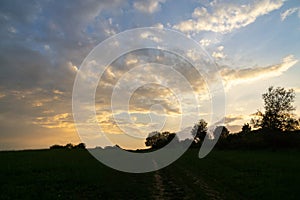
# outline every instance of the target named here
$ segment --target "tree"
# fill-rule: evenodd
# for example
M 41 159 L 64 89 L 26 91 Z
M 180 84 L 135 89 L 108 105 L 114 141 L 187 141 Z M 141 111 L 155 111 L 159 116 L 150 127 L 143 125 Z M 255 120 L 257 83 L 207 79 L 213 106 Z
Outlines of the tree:
M 160 132 L 156 131 L 149 133 L 147 138 L 146 139 L 145 145 L 147 146 L 151 146 L 151 147 L 155 145 L 160 137 Z
M 242 133 L 247 133 L 251 132 L 251 126 L 247 123 L 243 125 L 242 129 Z
M 294 116 L 292 112 L 296 108 L 291 104 L 294 102 L 295 94 L 294 90 L 292 89 L 287 90 L 281 87 L 274 88 L 273 86 L 268 88 L 267 92 L 262 95 L 264 101 L 264 105 L 265 113 L 258 111 L 256 115 L 259 119 L 252 119 L 252 123 L 253 123 L 255 127 L 259 127 L 260 128 L 275 131 L 273 130 L 284 131 L 296 130 L 299 125 L 299 121 L 293 118 Z
M 76 145 L 71 144 L 73 143 L 69 143 L 64 146 L 56 144 L 51 146 L 50 145 L 50 149 L 85 149 L 86 147 L 87 146 L 83 143 L 80 143 Z
M 178 138 L 175 133 L 171 133 L 167 131 L 161 133 L 157 131 L 153 131 L 155 132 L 151 132 L 146 139 L 145 145 L 147 146 L 151 146 L 151 148 L 161 148 L 169 143 L 174 139 L 178 142 L 179 142 Z
M 76 149 L 86 149 L 86 145 L 84 143 L 80 143 L 76 145 L 73 147 Z
M 207 133 L 207 123 L 204 119 L 200 119 L 194 126 L 191 132 L 194 137 L 194 142 L 196 143 L 200 142 L 202 143 Z
M 55 144 L 51 146 L 50 145 L 50 149 L 64 149 L 65 147 L 61 145 Z
M 65 145 L 65 148 L 68 149 L 73 149 L 74 147 L 72 143 L 69 143 Z
M 224 126 L 217 126 L 214 131 L 214 136 L 218 135 L 219 133 L 220 135 L 220 139 L 223 140 L 221 139 L 225 139 L 227 138 L 229 134 L 229 130 Z

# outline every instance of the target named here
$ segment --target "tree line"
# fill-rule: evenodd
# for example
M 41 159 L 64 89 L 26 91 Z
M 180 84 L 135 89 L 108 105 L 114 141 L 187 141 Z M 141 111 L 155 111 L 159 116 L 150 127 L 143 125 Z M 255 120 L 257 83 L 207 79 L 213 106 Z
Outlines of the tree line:
M 61 145 L 55 144 L 51 146 L 50 145 L 50 149 L 86 149 L 86 145 L 84 143 L 80 143 L 76 145 L 72 144 L 73 143 L 69 143 L 65 145 Z
M 217 142 L 216 147 L 229 149 L 242 148 L 248 149 L 253 148 L 300 148 L 300 119 L 296 119 L 296 115 L 292 112 L 296 110 L 293 104 L 295 97 L 295 92 L 292 88 L 288 90 L 282 87 L 275 88 L 272 86 L 268 88 L 266 93 L 262 94 L 262 98 L 264 102 L 264 112 L 259 110 L 255 113 L 255 117 L 251 119 L 250 123 L 245 123 L 242 127 L 241 131 L 237 133 L 231 134 L 225 126 L 218 126 L 213 130 L 213 135 L 221 134 Z M 146 139 L 145 145 L 153 149 L 161 148 L 169 143 L 174 139 L 180 143 L 175 133 L 165 132 L 161 133 L 156 131 L 149 134 L 149 135 Z M 191 132 L 194 138 L 191 147 L 199 147 L 207 135 L 208 129 L 208 124 L 204 119 L 200 119 L 193 127 Z

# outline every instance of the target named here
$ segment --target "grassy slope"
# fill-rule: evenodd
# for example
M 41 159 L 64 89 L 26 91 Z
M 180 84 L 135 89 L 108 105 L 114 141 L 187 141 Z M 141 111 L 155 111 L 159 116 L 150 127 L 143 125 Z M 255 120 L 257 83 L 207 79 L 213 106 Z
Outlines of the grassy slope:
M 300 197 L 298 190 L 300 183 L 300 151 L 214 151 L 205 158 L 201 160 L 197 158 L 197 149 L 188 151 L 183 157 L 168 167 L 157 172 L 142 174 L 130 174 L 116 171 L 103 165 L 83 150 L 52 150 L 5 152 L 0 152 L 0 199 L 89 199 L 93 198 L 110 199 L 151 199 L 155 198 L 218 199 L 296 199 Z

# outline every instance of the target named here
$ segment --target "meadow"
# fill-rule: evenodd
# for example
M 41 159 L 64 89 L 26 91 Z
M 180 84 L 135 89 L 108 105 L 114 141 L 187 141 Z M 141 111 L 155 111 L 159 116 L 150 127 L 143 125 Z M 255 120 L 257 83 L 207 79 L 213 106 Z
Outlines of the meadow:
M 52 150 L 0 151 L 0 199 L 299 199 L 300 171 L 300 150 L 251 150 L 215 150 L 202 160 L 197 157 L 198 149 L 190 149 L 179 159 L 168 167 L 155 172 L 140 174 L 133 174 L 116 171 L 102 164 L 92 157 L 85 149 L 58 149 Z

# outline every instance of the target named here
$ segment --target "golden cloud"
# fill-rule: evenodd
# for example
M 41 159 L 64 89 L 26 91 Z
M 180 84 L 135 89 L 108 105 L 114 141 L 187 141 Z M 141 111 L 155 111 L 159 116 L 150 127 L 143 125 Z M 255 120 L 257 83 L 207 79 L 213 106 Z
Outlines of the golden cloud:
M 220 73 L 224 80 L 227 85 L 227 86 L 240 83 L 258 80 L 259 79 L 267 78 L 279 76 L 286 71 L 296 64 L 299 61 L 292 55 L 290 55 L 283 58 L 281 63 L 264 67 L 260 67 L 241 69 L 234 69 L 226 67 L 222 68 L 220 72 Z

